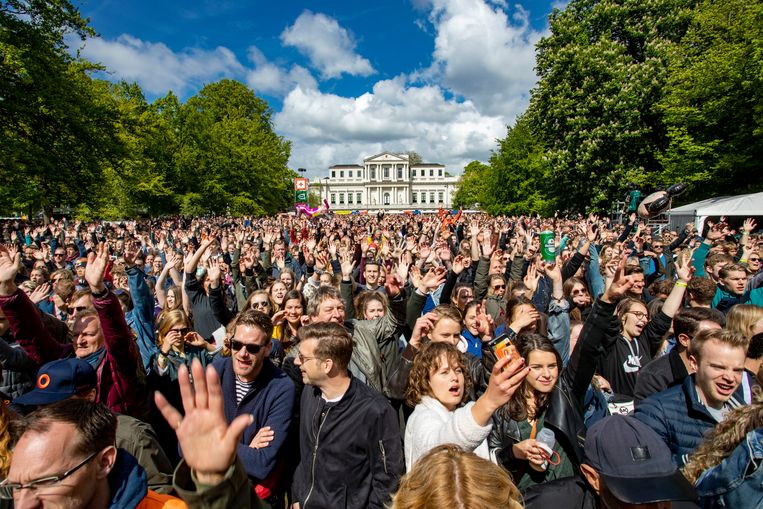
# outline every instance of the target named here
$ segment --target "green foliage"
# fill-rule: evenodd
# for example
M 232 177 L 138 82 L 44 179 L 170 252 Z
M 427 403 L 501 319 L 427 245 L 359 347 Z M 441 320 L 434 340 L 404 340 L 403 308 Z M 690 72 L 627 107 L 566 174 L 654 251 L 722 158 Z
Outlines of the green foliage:
M 520 117 L 513 127 L 509 128 L 506 138 L 499 140 L 499 149 L 491 157 L 488 165 L 475 161 L 466 166 L 454 199 L 456 206 L 470 207 L 479 202 L 480 208 L 491 214 L 549 214 L 553 211 L 550 201 L 545 197 L 547 189 L 544 166 L 544 152 L 542 146 L 532 132 L 526 117 Z
M 703 197 L 711 188 L 717 195 L 760 191 L 763 187 L 762 167 L 763 155 L 763 1 L 730 0 L 726 2 L 703 2 L 696 11 L 692 25 L 672 62 L 668 93 L 660 103 L 670 138 L 670 145 L 661 157 L 665 170 L 663 179 L 667 181 L 686 181 L 692 184 L 689 197 Z
M 0 187 L 0 210 L 34 212 L 41 208 L 49 214 L 57 206 L 72 206 L 79 217 L 100 217 L 110 219 L 140 215 L 157 215 L 181 212 L 194 215 L 205 213 L 270 214 L 287 208 L 292 202 L 292 172 L 287 167 L 291 144 L 273 132 L 270 107 L 243 84 L 229 79 L 210 84 L 183 104 L 171 93 L 149 105 L 137 83 L 112 84 L 89 76 L 99 66 L 71 57 L 62 40 L 66 34 L 88 35 L 93 33 L 71 3 L 64 0 L 3 1 L 0 15 L 0 179 L 13 184 Z
M 409 164 L 412 165 L 419 164 L 423 163 L 423 159 L 422 157 L 418 152 L 414 151 L 409 151 L 404 153 L 409 156 Z

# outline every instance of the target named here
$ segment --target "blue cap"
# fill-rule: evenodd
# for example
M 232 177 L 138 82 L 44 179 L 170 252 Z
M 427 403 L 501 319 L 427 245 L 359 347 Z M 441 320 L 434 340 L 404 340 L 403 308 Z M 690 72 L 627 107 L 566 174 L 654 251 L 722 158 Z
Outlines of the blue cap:
M 36 387 L 31 391 L 16 398 L 12 403 L 28 406 L 46 405 L 67 399 L 83 391 L 97 387 L 97 375 L 93 367 L 86 361 L 76 358 L 68 358 L 50 362 L 42 366 L 38 372 Z
M 676 468 L 672 461 L 671 452 L 667 445 L 655 431 L 642 422 L 631 416 L 613 415 L 596 422 L 588 431 L 585 439 L 584 462 L 596 470 L 609 491 L 620 501 L 630 504 L 642 504 L 669 501 L 689 501 L 698 499 L 694 488 Z

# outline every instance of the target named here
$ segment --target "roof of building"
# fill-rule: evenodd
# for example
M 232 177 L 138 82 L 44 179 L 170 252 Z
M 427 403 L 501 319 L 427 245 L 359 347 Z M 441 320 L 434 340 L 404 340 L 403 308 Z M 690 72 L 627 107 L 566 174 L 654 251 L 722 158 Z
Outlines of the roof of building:
M 438 163 L 418 163 L 420 164 L 415 164 L 411 165 L 411 168 L 428 167 L 446 167 L 442 164 Z
M 333 165 L 329 167 L 330 169 L 337 168 L 335 169 L 346 168 L 350 168 L 354 169 L 357 168 L 362 170 L 363 166 L 355 164 L 336 164 L 338 165 Z
M 392 156 L 400 160 L 408 160 L 409 156 L 406 154 L 398 154 L 387 151 L 368 157 L 364 158 L 364 161 L 366 161 L 379 158 L 383 156 L 388 155 Z

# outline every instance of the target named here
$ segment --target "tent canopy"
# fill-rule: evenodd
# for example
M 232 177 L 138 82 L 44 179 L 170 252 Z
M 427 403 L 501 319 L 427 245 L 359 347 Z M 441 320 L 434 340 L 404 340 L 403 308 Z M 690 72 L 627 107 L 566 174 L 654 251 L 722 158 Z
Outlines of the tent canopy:
M 679 228 L 688 222 L 694 222 L 701 232 L 706 218 L 719 216 L 736 217 L 740 216 L 749 217 L 763 216 L 763 192 L 743 195 L 712 198 L 674 208 L 669 211 L 671 228 Z

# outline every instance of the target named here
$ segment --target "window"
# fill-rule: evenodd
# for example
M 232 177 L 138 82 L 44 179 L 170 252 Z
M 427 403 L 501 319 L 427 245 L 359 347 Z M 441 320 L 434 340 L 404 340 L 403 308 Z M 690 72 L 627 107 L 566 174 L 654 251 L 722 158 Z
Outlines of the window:
M 432 169 L 430 169 L 429 174 L 430 177 L 433 177 L 434 175 L 434 170 Z
M 444 193 L 443 191 L 439 191 L 438 194 L 438 203 L 443 203 L 444 199 Z
M 362 203 L 361 196 L 362 198 L 362 194 L 359 191 L 356 195 L 356 200 L 357 204 L 361 204 Z
M 385 166 L 383 169 L 383 178 L 385 179 L 389 179 L 389 167 Z
M 344 193 L 339 193 L 339 204 L 342 205 L 344 204 Z
M 416 169 L 412 169 L 411 172 L 411 176 L 414 177 L 416 176 Z
M 418 194 L 415 192 L 413 192 L 412 195 L 412 203 L 417 203 L 417 198 Z
M 435 195 L 434 191 L 431 191 L 429 195 L 429 199 L 430 203 L 435 203 Z M 341 199 L 341 194 L 340 196 L 340 201 Z
M 335 178 L 336 174 L 335 170 L 332 170 L 331 173 L 331 177 L 332 179 Z
M 330 203 L 333 205 L 337 204 L 336 203 L 336 195 L 335 193 L 331 193 Z
M 340 171 L 340 178 L 344 178 L 344 171 Z
M 353 204 L 353 193 L 349 192 L 347 196 L 348 204 L 351 205 Z
M 426 204 L 426 192 L 422 192 L 421 195 L 421 202 L 422 204 Z
M 441 177 L 443 176 L 443 171 L 442 169 L 438 169 L 438 176 Z
M 398 166 L 397 171 L 397 179 L 402 180 L 403 178 L 403 170 L 402 166 Z
M 348 172 L 348 177 L 351 178 L 353 177 L 353 172 L 354 171 L 350 170 Z
M 370 169 L 370 178 L 371 180 L 375 180 L 376 178 L 376 170 L 374 166 L 373 165 Z
M 388 193 L 384 193 L 383 200 L 383 204 L 386 205 L 390 205 L 390 194 Z

